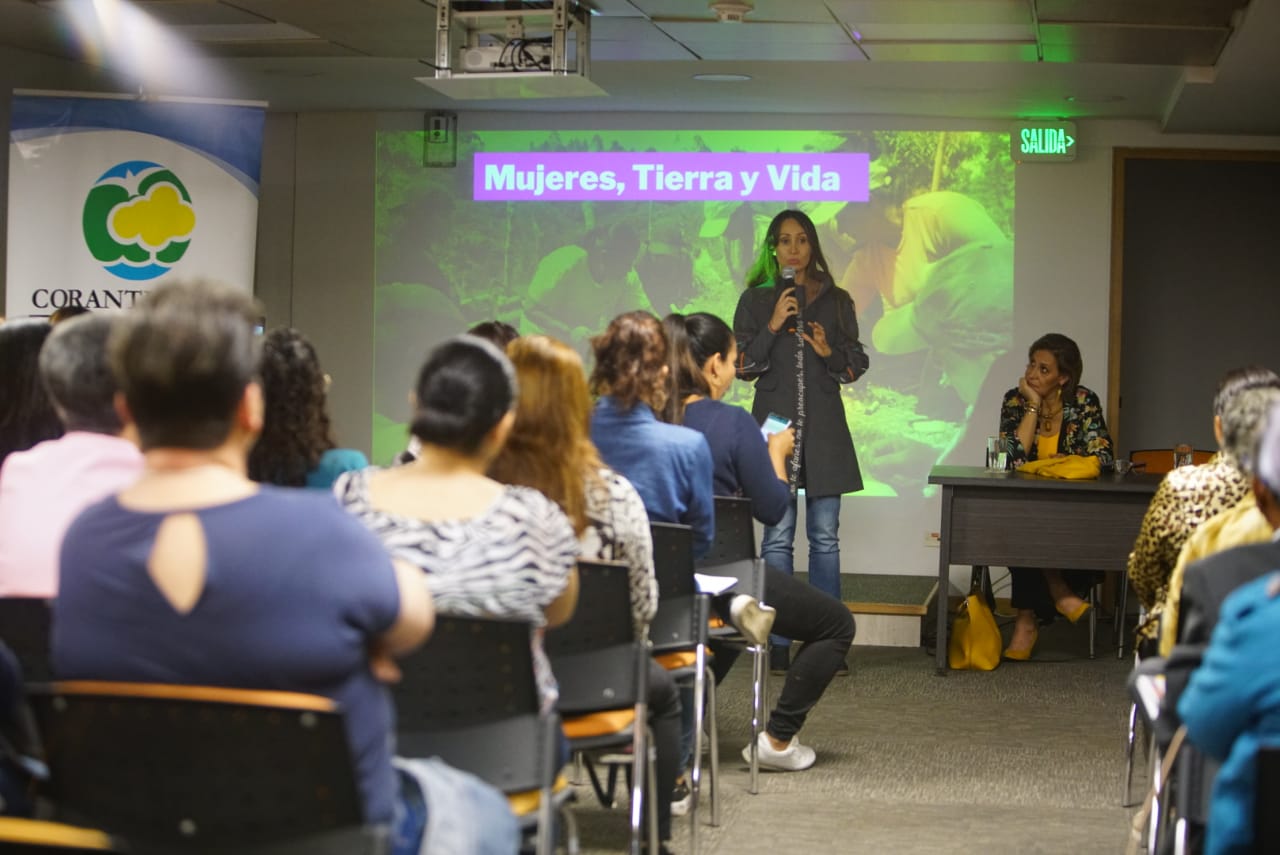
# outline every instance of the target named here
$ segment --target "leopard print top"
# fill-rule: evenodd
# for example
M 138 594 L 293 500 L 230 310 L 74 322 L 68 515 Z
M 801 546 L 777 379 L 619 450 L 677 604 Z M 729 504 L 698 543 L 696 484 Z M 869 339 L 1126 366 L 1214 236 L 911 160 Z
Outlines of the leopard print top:
M 1219 453 L 1206 464 L 1176 468 L 1167 474 L 1151 500 L 1128 563 L 1127 571 L 1134 588 L 1150 617 L 1142 634 L 1153 635 L 1152 629 L 1158 624 L 1160 606 L 1166 599 L 1169 579 L 1183 545 L 1201 522 L 1234 505 L 1248 492 L 1249 483 L 1229 456 Z

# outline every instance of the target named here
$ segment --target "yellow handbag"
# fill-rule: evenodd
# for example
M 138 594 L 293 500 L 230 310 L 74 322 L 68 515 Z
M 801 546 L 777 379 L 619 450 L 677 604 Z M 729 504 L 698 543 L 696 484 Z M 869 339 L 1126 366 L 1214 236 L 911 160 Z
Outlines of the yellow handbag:
M 1019 467 L 1017 471 L 1027 474 L 1034 474 L 1039 476 L 1064 480 L 1089 480 L 1098 478 L 1101 471 L 1100 459 L 1096 456 L 1066 455 L 1068 456 L 1047 458 L 1028 462 Z
M 950 668 L 958 670 L 994 670 L 1000 663 L 1002 656 L 1002 638 L 994 616 L 985 599 L 979 591 L 969 595 L 961 605 L 954 621 L 948 647 L 948 657 Z

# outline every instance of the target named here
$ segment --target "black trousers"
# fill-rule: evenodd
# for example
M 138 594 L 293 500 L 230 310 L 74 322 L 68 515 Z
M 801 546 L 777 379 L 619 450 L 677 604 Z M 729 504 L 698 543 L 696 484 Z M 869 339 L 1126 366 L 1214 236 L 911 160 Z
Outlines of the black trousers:
M 1033 609 L 1041 623 L 1052 622 L 1058 614 L 1042 568 L 1010 567 L 1011 587 L 1011 606 L 1016 609 Z M 1098 574 L 1094 571 L 1064 570 L 1061 573 L 1065 583 L 1075 594 L 1083 599 L 1087 598 L 1090 587 L 1094 584 Z
M 648 679 L 649 684 L 648 699 L 649 721 L 656 753 L 657 805 L 659 835 L 661 840 L 669 840 L 671 836 L 671 805 L 672 795 L 679 772 L 681 728 L 681 706 L 680 697 L 670 673 L 655 661 L 650 659 Z
M 772 633 L 804 644 L 793 656 L 777 705 L 771 713 L 766 728 L 775 739 L 789 741 L 802 727 L 809 713 L 820 699 L 836 672 L 843 666 L 856 632 L 854 619 L 843 603 L 782 571 L 766 566 L 764 602 L 777 611 Z M 711 641 L 715 655 L 712 666 L 717 684 L 723 679 L 740 653 L 742 648 Z M 717 609 L 727 621 L 728 596 L 716 599 Z

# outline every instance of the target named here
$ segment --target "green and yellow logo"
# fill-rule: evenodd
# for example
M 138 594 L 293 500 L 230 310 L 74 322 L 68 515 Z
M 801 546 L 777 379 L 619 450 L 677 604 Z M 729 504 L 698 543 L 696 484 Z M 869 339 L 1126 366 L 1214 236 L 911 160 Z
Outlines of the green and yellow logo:
M 88 194 L 83 208 L 82 225 L 85 241 L 94 258 L 103 264 L 106 271 L 119 278 L 135 282 L 152 280 L 169 271 L 188 251 L 196 223 L 196 216 L 189 193 L 178 177 L 164 166 L 148 161 L 126 161 L 103 173 Z

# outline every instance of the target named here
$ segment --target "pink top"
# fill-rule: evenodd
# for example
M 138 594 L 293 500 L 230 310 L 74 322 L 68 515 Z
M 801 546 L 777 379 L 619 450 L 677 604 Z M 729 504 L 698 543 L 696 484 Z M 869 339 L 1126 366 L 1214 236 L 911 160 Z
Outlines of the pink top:
M 143 458 L 137 447 L 128 441 L 108 435 L 78 431 L 39 444 L 26 451 L 9 454 L 0 468 L 0 596 L 54 597 L 57 592 L 61 543 L 67 528 L 85 507 L 134 483 L 143 470 Z

